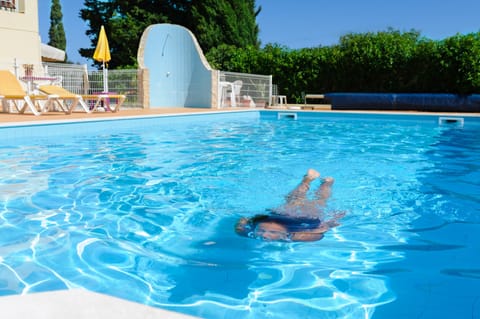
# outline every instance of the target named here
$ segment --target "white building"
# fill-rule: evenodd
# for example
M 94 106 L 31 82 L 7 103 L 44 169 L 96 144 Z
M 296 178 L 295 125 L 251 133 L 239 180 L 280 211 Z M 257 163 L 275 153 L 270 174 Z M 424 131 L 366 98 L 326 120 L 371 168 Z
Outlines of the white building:
M 29 64 L 33 65 L 35 75 L 43 72 L 41 65 L 42 59 L 46 61 L 63 61 L 65 57 L 65 52 L 41 43 L 39 31 L 38 0 L 0 0 L 0 40 L 1 44 L 0 57 L 0 69 L 7 69 L 18 74 L 23 74 L 24 70 L 23 65 Z

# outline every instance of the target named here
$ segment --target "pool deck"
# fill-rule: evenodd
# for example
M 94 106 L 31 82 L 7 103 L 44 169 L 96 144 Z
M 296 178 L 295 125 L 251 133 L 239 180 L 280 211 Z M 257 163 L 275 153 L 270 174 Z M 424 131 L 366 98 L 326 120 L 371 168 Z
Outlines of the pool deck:
M 185 108 L 156 108 L 154 109 L 123 109 L 116 113 L 108 112 L 97 112 L 88 114 L 84 112 L 74 112 L 71 114 L 66 114 L 62 112 L 50 112 L 37 116 L 30 113 L 23 114 L 13 113 L 0 113 L 0 123 L 17 123 L 32 122 L 53 121 L 78 120 L 80 121 L 90 119 L 104 119 L 118 117 L 152 116 L 158 115 L 177 114 L 218 112 L 236 110 L 241 110 L 240 108 L 234 109 L 233 108 L 225 109 Z
M 0 314 L 2 319 L 113 319 L 195 319 L 196 317 L 186 315 L 151 307 L 109 296 L 88 291 L 81 289 L 73 289 L 29 294 L 25 295 L 13 295 L 0 298 Z

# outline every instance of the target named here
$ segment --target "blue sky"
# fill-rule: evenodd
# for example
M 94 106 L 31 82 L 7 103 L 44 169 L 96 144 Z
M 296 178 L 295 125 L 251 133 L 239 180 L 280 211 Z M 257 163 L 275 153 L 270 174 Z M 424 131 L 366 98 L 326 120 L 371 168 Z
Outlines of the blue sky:
M 337 43 L 341 35 L 353 32 L 383 31 L 390 27 L 403 31 L 414 29 L 420 31 L 423 36 L 436 40 L 440 40 L 458 33 L 464 34 L 480 31 L 480 0 L 321 0 L 257 0 L 257 5 L 262 6 L 262 10 L 257 19 L 260 29 L 260 39 L 263 45 L 270 43 L 276 43 L 294 49 L 319 46 L 327 46 Z M 90 46 L 89 38 L 84 34 L 87 27 L 86 23 L 79 17 L 79 11 L 83 6 L 84 0 L 61 0 L 64 26 L 67 38 L 67 54 L 72 62 L 85 63 L 90 66 L 90 61 L 82 58 L 78 53 L 79 48 Z M 44 43 L 48 42 L 49 19 L 51 0 L 39 0 L 39 18 L 41 39 Z

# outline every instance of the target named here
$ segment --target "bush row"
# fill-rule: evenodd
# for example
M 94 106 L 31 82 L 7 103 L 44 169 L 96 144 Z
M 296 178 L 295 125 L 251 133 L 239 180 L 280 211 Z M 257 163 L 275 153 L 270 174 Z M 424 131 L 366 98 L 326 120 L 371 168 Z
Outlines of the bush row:
M 294 50 L 275 44 L 270 44 L 260 49 L 253 47 L 241 49 L 232 46 L 222 45 L 209 51 L 206 57 L 214 67 L 226 71 L 273 75 L 273 81 L 278 87 L 280 93 L 300 102 L 304 92 L 311 93 L 342 92 L 445 93 L 468 94 L 480 91 L 480 32 L 463 35 L 459 34 L 438 42 L 422 37 L 418 31 L 401 32 L 394 29 L 375 33 L 352 33 L 341 37 L 337 45 Z

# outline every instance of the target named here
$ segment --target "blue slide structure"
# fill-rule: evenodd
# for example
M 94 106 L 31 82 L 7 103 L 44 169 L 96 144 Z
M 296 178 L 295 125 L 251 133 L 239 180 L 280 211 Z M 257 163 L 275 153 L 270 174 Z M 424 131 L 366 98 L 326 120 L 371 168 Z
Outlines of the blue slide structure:
M 187 29 L 179 25 L 167 24 L 155 24 L 146 28 L 141 39 L 138 52 L 138 61 L 140 69 L 148 69 L 149 79 L 148 91 L 150 108 L 174 107 L 188 107 L 209 108 L 214 107 L 215 101 L 213 101 L 216 71 L 211 68 L 204 55 L 194 35 Z

